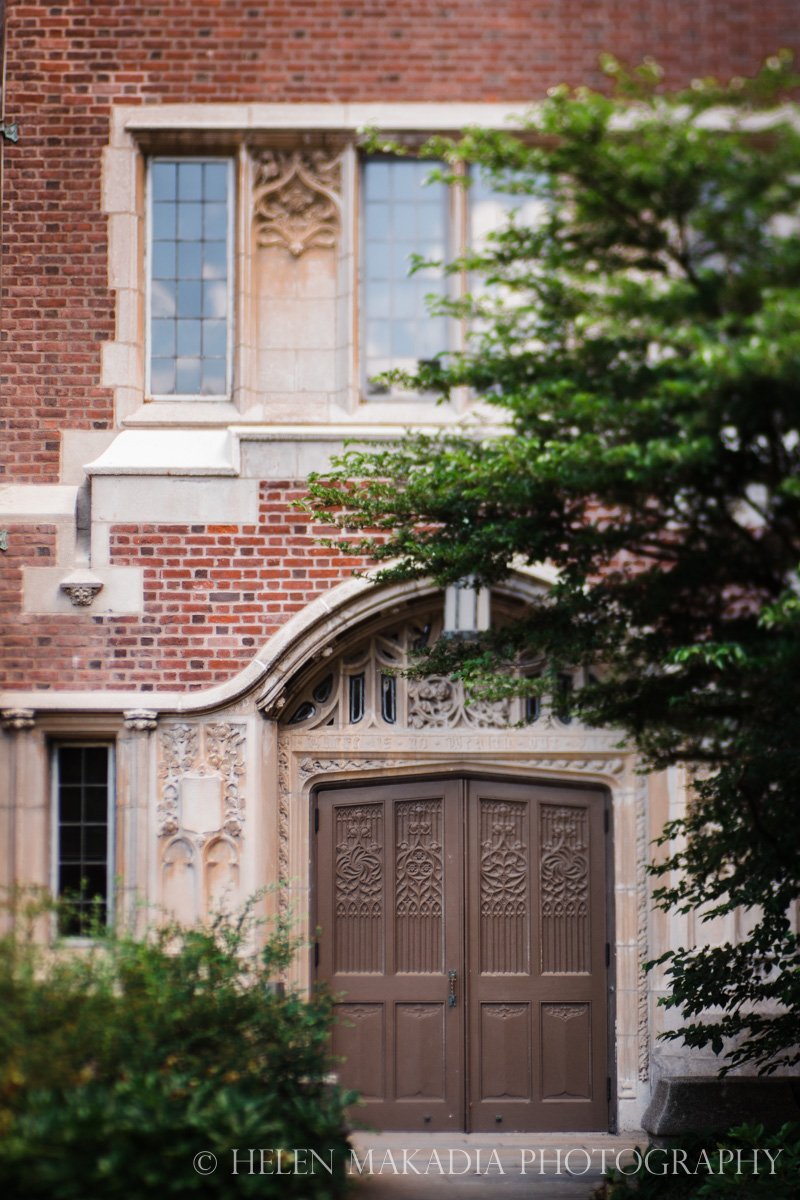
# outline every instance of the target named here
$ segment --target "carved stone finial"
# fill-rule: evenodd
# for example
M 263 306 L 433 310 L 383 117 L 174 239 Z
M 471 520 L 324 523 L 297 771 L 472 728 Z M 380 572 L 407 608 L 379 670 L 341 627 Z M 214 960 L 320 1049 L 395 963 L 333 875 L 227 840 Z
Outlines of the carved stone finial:
M 73 572 L 60 583 L 60 589 L 68 595 L 73 606 L 80 607 L 87 607 L 91 605 L 95 597 L 103 588 L 103 581 L 87 570 L 79 570 Z
M 9 732 L 30 730 L 34 727 L 35 719 L 35 710 L 27 708 L 8 708 L 0 711 L 0 717 L 4 729 Z
M 254 212 L 256 239 L 258 246 L 284 246 L 294 258 L 312 246 L 331 247 L 336 244 L 340 226 L 340 161 L 338 157 L 331 158 L 323 151 L 296 151 L 267 150 L 260 157 L 254 196 Z
M 125 710 L 123 714 L 125 725 L 127 729 L 141 732 L 154 730 L 157 726 L 157 721 L 158 715 L 156 711 L 144 708 L 137 709 Z

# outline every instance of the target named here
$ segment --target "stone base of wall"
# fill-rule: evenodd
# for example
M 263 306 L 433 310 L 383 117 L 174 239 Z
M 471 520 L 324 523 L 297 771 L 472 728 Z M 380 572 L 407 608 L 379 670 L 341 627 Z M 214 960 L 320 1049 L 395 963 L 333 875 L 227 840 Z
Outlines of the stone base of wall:
M 757 1077 L 709 1078 L 680 1076 L 660 1080 L 656 1086 L 652 1099 L 642 1118 L 642 1128 L 658 1141 L 708 1129 L 726 1129 L 739 1123 L 756 1121 L 768 1128 L 776 1128 L 788 1121 L 800 1121 L 800 1078 L 761 1078 Z

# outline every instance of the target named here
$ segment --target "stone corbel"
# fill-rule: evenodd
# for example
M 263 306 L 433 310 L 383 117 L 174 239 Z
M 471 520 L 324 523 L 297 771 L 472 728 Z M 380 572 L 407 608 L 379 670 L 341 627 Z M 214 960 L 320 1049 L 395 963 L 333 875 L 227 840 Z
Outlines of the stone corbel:
M 86 569 L 74 571 L 60 582 L 60 589 L 67 594 L 74 607 L 87 607 L 91 605 L 95 597 L 103 588 L 103 581 Z
M 31 730 L 35 723 L 35 711 L 28 708 L 8 708 L 0 711 L 0 720 L 4 729 L 8 732 L 18 732 Z
M 341 162 L 338 156 L 330 157 L 324 150 L 294 150 L 289 151 L 269 150 L 262 152 L 259 160 L 254 193 L 254 215 L 256 242 L 260 246 L 283 246 L 295 259 L 312 247 L 334 247 L 337 241 L 341 222 Z
M 132 731 L 143 732 L 149 732 L 156 729 L 158 715 L 155 710 L 142 708 L 127 710 L 123 712 L 124 723 L 126 728 Z

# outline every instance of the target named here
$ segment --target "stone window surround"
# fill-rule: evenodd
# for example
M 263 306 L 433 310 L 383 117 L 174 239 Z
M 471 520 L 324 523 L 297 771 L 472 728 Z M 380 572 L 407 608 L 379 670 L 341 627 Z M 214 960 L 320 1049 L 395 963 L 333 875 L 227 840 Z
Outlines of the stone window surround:
M 102 346 L 102 384 L 115 392 L 115 426 L 269 424 L 282 417 L 265 412 L 255 384 L 252 262 L 254 249 L 252 209 L 256 164 L 253 150 L 271 146 L 294 146 L 306 140 L 311 147 L 342 146 L 341 194 L 343 215 L 338 259 L 340 318 L 346 337 L 340 381 L 326 424 L 353 427 L 368 418 L 372 425 L 446 424 L 464 408 L 463 397 L 446 407 L 424 399 L 384 399 L 364 405 L 355 355 L 358 322 L 357 279 L 358 216 L 354 200 L 358 190 L 358 161 L 355 143 L 358 129 L 369 126 L 423 137 L 434 132 L 455 133 L 466 125 L 478 123 L 501 128 L 521 119 L 526 105 L 474 104 L 331 104 L 214 104 L 115 106 L 112 111 L 110 144 L 103 151 L 102 203 L 109 222 L 109 287 L 116 292 L 116 338 Z M 208 399 L 147 400 L 145 389 L 145 262 L 146 157 L 148 153 L 192 154 L 229 153 L 235 163 L 235 234 L 234 389 L 230 402 Z M 453 198 L 454 211 L 464 201 L 460 193 Z M 463 212 L 453 211 L 454 222 L 463 222 Z

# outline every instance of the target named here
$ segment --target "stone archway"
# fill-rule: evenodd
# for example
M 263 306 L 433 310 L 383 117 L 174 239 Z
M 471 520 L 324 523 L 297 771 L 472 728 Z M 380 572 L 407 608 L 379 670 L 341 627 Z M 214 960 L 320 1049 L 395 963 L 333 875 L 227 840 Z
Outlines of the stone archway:
M 523 710 L 505 705 L 471 708 L 466 697 L 446 681 L 432 680 L 409 684 L 403 679 L 385 695 L 381 678 L 400 662 L 409 643 L 441 604 L 428 595 L 354 625 L 305 663 L 283 687 L 279 708 L 269 714 L 278 718 L 277 864 L 279 877 L 287 883 L 281 894 L 281 906 L 306 919 L 305 932 L 312 933 L 316 899 L 313 861 L 314 823 L 313 793 L 322 787 L 359 784 L 380 787 L 388 782 L 471 775 L 565 787 L 590 785 L 606 789 L 610 796 L 615 845 L 608 877 L 614 881 L 608 907 L 615 917 L 611 936 L 609 1005 L 614 1026 L 610 1053 L 612 1108 L 640 1103 L 649 1059 L 648 994 L 638 966 L 647 949 L 647 899 L 644 866 L 646 851 L 646 780 L 636 775 L 634 759 L 618 750 L 618 735 L 563 721 L 546 705 L 525 725 Z M 307 961 L 298 965 L 296 981 L 307 985 L 313 976 L 313 963 Z M 364 675 L 363 683 L 350 684 L 355 675 Z

